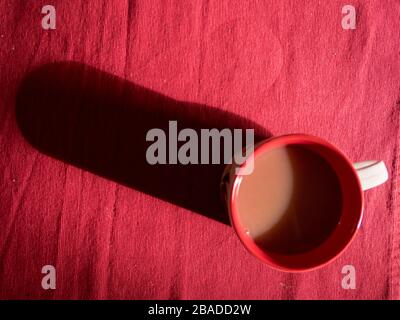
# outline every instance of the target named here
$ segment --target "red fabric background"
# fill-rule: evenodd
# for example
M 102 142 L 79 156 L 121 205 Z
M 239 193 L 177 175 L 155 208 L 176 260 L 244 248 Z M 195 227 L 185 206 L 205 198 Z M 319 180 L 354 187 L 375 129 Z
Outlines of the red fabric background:
M 341 29 L 341 1 L 77 1 L 2 0 L 0 4 L 0 220 L 0 298 L 135 299 L 393 299 L 399 299 L 400 223 L 397 182 L 399 128 L 400 38 L 400 1 L 350 1 L 357 9 L 357 30 Z M 320 270 L 301 274 L 289 274 L 271 270 L 247 253 L 229 226 L 190 210 L 43 154 L 28 143 L 17 126 L 15 107 L 18 86 L 31 69 L 54 61 L 77 61 L 177 100 L 207 106 L 230 112 L 256 122 L 272 135 L 301 132 L 320 136 L 338 146 L 354 160 L 383 159 L 389 168 L 390 181 L 383 186 L 366 193 L 364 221 L 356 239 L 340 258 Z M 41 7 L 51 2 L 57 9 L 57 30 L 47 31 L 41 29 Z M 41 267 L 48 264 L 55 265 L 57 272 L 57 289 L 45 291 L 41 287 Z M 341 289 L 342 267 L 347 264 L 355 265 L 358 287 L 354 290 Z M 190 115 L 195 105 L 184 103 L 182 108 Z

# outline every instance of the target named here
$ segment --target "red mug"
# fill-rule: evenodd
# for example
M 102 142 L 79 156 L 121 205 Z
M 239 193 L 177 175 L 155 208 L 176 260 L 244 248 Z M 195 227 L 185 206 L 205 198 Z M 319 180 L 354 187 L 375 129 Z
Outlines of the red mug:
M 269 251 L 256 244 L 254 240 L 246 233 L 246 229 L 242 226 L 238 217 L 238 210 L 236 201 L 240 188 L 241 176 L 249 174 L 248 168 L 249 160 L 240 165 L 232 164 L 226 167 L 221 184 L 221 189 L 231 223 L 239 238 L 249 252 L 272 268 L 288 272 L 298 272 L 312 270 L 324 266 L 339 256 L 351 242 L 360 226 L 362 220 L 364 201 L 363 191 L 384 183 L 388 178 L 388 173 L 383 161 L 366 161 L 353 164 L 339 149 L 322 139 L 314 136 L 301 134 L 292 134 L 273 138 L 261 142 L 254 146 L 254 152 L 250 155 L 256 159 L 260 154 L 268 152 L 274 149 L 293 145 L 305 147 L 314 151 L 324 158 L 334 170 L 339 180 L 342 196 L 342 208 L 339 221 L 327 239 L 317 246 L 305 252 L 296 254 L 280 254 Z

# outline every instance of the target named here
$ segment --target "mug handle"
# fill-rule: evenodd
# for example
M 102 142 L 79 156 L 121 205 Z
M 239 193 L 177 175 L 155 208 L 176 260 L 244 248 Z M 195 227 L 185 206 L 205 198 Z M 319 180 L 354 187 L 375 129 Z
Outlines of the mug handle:
M 370 160 L 368 161 L 358 162 L 353 164 L 353 165 L 357 172 L 361 185 L 363 191 L 370 189 L 382 184 L 388 180 L 388 172 L 386 167 L 383 161 Z

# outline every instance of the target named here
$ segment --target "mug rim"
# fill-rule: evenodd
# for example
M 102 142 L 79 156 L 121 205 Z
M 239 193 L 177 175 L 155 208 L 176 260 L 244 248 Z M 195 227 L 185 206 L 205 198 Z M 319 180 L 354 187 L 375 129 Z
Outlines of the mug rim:
M 362 221 L 364 206 L 364 195 L 357 172 L 353 165 L 352 161 L 339 149 L 327 141 L 319 137 L 307 134 L 288 134 L 284 135 L 276 136 L 264 140 L 255 145 L 253 152 L 254 159 L 259 154 L 266 151 L 271 148 L 273 142 L 280 142 L 278 148 L 290 144 L 300 145 L 305 142 L 309 142 L 327 148 L 343 159 L 348 167 L 351 171 L 357 186 L 358 199 L 360 203 L 356 221 L 357 226 L 352 233 L 350 237 L 342 247 L 329 258 L 325 261 L 314 266 L 308 267 L 294 267 L 286 266 L 275 263 L 266 258 L 275 254 L 263 249 L 254 243 L 245 233 L 238 219 L 238 210 L 235 202 L 236 198 L 235 192 L 240 184 L 242 175 L 240 174 L 247 162 L 237 166 L 232 165 L 232 169 L 238 169 L 238 172 L 233 173 L 233 178 L 227 189 L 228 195 L 227 204 L 230 222 L 235 232 L 246 249 L 254 256 L 271 267 L 276 270 L 288 272 L 302 272 L 316 270 L 328 264 L 340 256 L 352 242 L 356 235 Z M 321 244 L 307 252 L 312 252 L 330 239 L 333 233 L 338 228 L 338 224 L 329 236 Z M 339 178 L 339 174 L 335 167 L 333 169 Z M 302 255 L 300 254 L 295 254 L 290 256 Z M 259 254 L 261 250 L 264 254 Z M 343 214 L 343 208 L 341 214 Z

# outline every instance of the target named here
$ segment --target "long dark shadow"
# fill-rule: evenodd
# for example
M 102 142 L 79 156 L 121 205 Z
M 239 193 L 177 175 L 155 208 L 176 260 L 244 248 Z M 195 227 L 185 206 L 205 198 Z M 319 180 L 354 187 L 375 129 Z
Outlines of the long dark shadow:
M 17 93 L 16 104 L 16 119 L 25 138 L 41 152 L 99 175 L 224 223 L 229 224 L 229 220 L 220 199 L 219 185 L 224 165 L 182 165 L 178 164 L 160 165 L 150 165 L 146 160 L 146 150 L 152 142 L 146 142 L 146 133 L 153 128 L 159 128 L 168 133 L 168 121 L 177 120 L 178 129 L 192 128 L 199 133 L 201 128 L 254 128 L 256 134 L 255 141 L 271 136 L 266 130 L 255 123 L 237 115 L 204 105 L 178 101 L 94 68 L 76 62 L 60 62 L 45 65 L 29 73 L 22 82 Z

